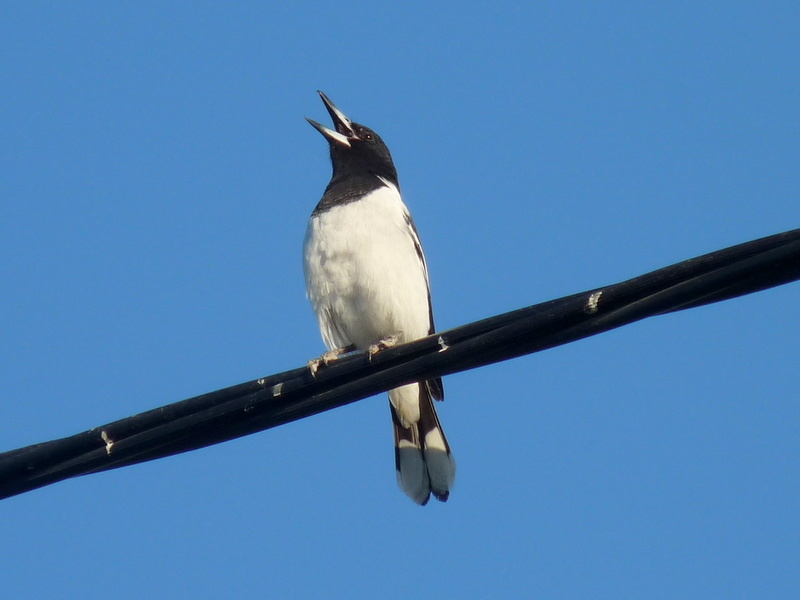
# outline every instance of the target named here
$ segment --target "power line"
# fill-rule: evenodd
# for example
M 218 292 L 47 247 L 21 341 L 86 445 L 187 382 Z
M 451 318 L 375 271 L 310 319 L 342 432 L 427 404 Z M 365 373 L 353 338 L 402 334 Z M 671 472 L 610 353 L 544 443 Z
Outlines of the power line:
M 614 285 L 598 288 L 478 321 L 380 352 L 370 359 L 362 354 L 348 355 L 311 375 L 307 367 L 287 371 L 161 407 L 68 437 L 0 453 L 0 500 L 69 478 L 152 460 L 216 444 L 326 411 L 410 382 L 455 373 L 533 353 L 607 331 L 644 318 L 726 300 L 800 279 L 800 228 L 706 254 Z

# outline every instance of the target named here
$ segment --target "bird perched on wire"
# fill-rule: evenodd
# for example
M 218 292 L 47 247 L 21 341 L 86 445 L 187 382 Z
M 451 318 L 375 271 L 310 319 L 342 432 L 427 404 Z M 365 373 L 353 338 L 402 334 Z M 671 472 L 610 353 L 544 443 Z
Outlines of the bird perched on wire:
M 320 95 L 333 121 L 334 129 L 330 129 L 312 120 L 307 119 L 328 141 L 333 172 L 331 180 L 311 216 L 304 242 L 303 263 L 308 296 L 318 320 L 323 339 L 329 350 L 319 361 L 311 361 L 312 370 L 345 352 L 358 349 L 373 354 L 378 350 L 432 334 L 434 326 L 427 266 L 416 228 L 400 193 L 397 173 L 388 147 L 374 131 L 350 120 L 320 91 Z M 441 378 L 400 386 L 388 392 L 394 430 L 397 479 L 402 490 L 418 504 L 425 505 L 431 496 L 446 502 L 455 479 L 455 463 L 432 401 L 444 398 Z

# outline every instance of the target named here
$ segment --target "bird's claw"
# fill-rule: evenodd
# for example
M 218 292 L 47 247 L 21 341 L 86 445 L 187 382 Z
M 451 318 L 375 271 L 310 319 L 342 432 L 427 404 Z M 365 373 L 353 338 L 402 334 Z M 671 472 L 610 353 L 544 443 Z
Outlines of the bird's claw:
M 321 366 L 328 366 L 329 364 L 338 360 L 341 355 L 353 351 L 354 347 L 352 345 L 347 347 L 326 351 L 321 357 L 307 361 L 307 366 L 312 376 L 315 377 L 317 372 Z
M 400 334 L 395 334 L 381 340 L 374 344 L 372 344 L 368 347 L 367 352 L 368 358 L 371 360 L 374 355 L 381 351 L 394 347 L 400 340 Z

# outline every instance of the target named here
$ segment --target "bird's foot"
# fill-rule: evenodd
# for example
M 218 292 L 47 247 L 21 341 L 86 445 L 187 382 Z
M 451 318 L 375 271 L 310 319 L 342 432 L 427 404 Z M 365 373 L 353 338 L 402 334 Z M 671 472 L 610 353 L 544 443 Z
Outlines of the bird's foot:
M 331 363 L 336 361 L 343 355 L 356 350 L 356 346 L 351 344 L 345 347 L 326 351 L 321 357 L 308 361 L 307 365 L 312 377 L 315 377 L 320 366 L 327 366 Z
M 393 347 L 399 343 L 401 334 L 399 333 L 387 337 L 368 347 L 367 352 L 368 358 L 371 360 L 373 356 L 379 352 Z

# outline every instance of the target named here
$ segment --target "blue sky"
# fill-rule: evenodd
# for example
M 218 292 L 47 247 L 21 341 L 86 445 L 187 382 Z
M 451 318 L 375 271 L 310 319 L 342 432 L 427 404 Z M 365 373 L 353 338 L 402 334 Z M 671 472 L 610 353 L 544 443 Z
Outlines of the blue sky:
M 316 90 L 324 90 L 348 116 L 377 130 L 393 151 L 403 192 L 425 244 L 439 329 L 628 278 L 713 250 L 800 226 L 800 36 L 800 8 L 795 3 L 492 3 L 302 3 L 258 3 L 5 3 L 0 10 L 0 441 L 3 450 L 67 435 L 191 396 L 301 365 L 324 350 L 305 292 L 299 255 L 305 225 L 330 176 L 326 144 L 302 117 L 328 121 Z M 800 593 L 800 402 L 798 284 L 732 301 L 650 320 L 561 348 L 448 378 L 440 415 L 460 467 L 450 502 L 417 508 L 395 486 L 388 403 L 383 396 L 220 446 L 148 464 L 72 480 L 0 503 L 2 587 L 7 598 L 275 597 L 292 598 L 534 597 L 545 598 L 796 598 Z

